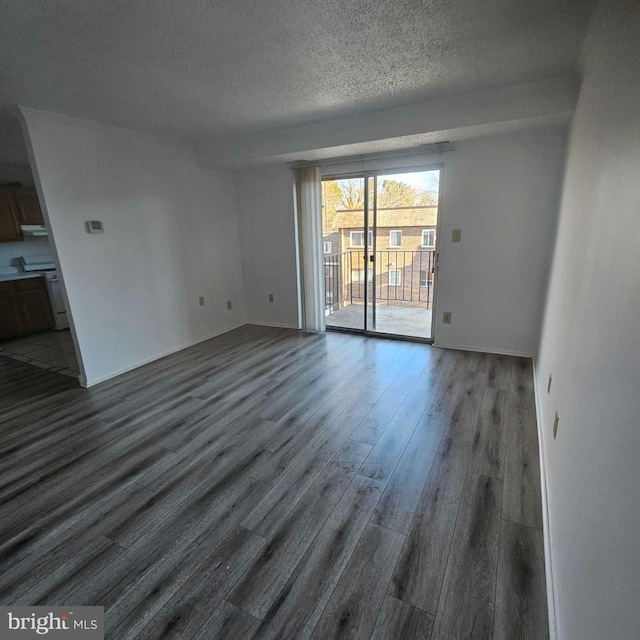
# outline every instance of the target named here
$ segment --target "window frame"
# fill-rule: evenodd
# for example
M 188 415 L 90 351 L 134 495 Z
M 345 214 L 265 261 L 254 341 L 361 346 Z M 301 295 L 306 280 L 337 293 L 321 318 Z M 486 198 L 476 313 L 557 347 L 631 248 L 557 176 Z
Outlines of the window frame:
M 363 231 L 351 231 L 349 232 L 350 236 L 350 245 L 349 243 L 350 248 L 364 248 L 364 240 L 365 232 Z M 354 243 L 354 234 L 357 234 L 362 236 L 362 242 L 363 243 L 359 244 Z
M 360 285 L 365 283 L 365 268 L 361 269 L 351 269 L 351 283 Z M 369 268 L 368 273 L 368 282 L 371 283 L 373 282 L 373 270 Z M 354 281 L 353 275 L 358 273 L 357 277 L 358 279 Z
M 351 230 L 349 233 L 349 248 L 364 248 L 364 242 L 365 232 L 364 230 L 360 231 L 355 231 Z M 353 234 L 362 234 L 363 240 L 363 244 L 353 244 Z M 371 247 L 373 246 L 373 232 L 370 228 L 368 231 L 368 239 L 369 243 L 368 246 Z
M 429 229 L 422 229 L 421 238 L 421 248 L 430 249 L 435 249 L 436 241 L 436 228 L 431 228 Z M 425 244 L 425 233 L 429 234 L 433 233 L 433 244 Z
M 332 252 L 332 242 L 330 241 L 323 241 L 323 251 L 324 255 L 331 254 Z M 329 250 L 327 252 L 327 245 L 329 246 Z
M 388 286 L 402 286 L 402 269 L 389 269 L 388 276 Z M 391 279 L 392 281 L 391 274 L 393 273 L 397 274 L 397 282 L 393 283 L 392 283 Z
M 389 233 L 389 248 L 401 248 L 402 244 L 403 234 L 401 229 L 397 230 L 390 230 Z M 392 240 L 393 234 L 399 234 L 399 244 L 392 244 Z

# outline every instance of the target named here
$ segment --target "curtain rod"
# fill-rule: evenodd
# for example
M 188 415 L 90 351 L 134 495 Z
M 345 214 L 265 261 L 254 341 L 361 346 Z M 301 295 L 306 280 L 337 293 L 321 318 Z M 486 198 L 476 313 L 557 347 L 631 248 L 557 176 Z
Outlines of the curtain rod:
M 355 163 L 381 159 L 390 159 L 408 157 L 412 157 L 435 153 L 441 153 L 455 150 L 455 146 L 447 140 L 443 142 L 425 145 L 410 150 L 394 152 L 378 152 L 325 159 L 314 161 L 308 161 L 302 160 L 289 163 L 290 168 L 297 168 L 311 166 L 317 166 L 324 167 L 328 165 L 335 165 Z

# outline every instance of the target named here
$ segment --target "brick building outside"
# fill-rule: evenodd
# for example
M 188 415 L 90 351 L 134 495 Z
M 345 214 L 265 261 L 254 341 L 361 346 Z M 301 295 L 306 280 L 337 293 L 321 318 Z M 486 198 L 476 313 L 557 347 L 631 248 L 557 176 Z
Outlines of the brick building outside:
M 373 231 L 369 232 L 369 254 L 376 257 L 369 270 L 369 297 L 375 287 L 377 305 L 386 305 L 430 308 L 432 304 L 437 217 L 437 205 L 379 208 L 377 212 L 377 231 L 375 239 L 375 253 L 373 246 Z M 350 304 L 365 304 L 365 284 L 364 209 L 337 209 L 330 223 L 324 220 L 323 239 L 325 277 L 325 302 L 328 311 L 334 311 Z

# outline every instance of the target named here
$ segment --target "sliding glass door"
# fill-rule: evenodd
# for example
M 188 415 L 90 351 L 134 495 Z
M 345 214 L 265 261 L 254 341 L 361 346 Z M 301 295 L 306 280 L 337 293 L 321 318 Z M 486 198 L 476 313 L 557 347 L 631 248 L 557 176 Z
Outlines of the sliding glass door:
M 441 167 L 418 171 L 381 172 L 323 180 L 323 210 L 325 313 L 328 328 L 427 340 L 432 340 L 432 316 L 435 299 L 438 229 L 441 171 Z
M 365 177 L 350 178 L 323 181 L 322 188 L 323 205 L 322 209 L 323 221 L 323 254 L 325 297 L 325 312 L 327 327 L 361 331 L 365 330 L 364 304 L 367 296 L 366 274 L 366 261 L 371 247 L 372 237 L 365 220 Z

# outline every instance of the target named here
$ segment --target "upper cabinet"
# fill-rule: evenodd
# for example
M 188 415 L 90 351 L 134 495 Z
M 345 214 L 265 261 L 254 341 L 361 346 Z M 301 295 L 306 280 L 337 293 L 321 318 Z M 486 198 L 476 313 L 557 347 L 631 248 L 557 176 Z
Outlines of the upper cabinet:
M 15 189 L 8 187 L 0 187 L 0 242 L 6 242 L 21 241 L 23 238 L 20 227 L 21 222 L 16 200 Z
M 11 242 L 24 240 L 20 225 L 44 225 L 44 220 L 37 193 L 35 189 L 12 185 L 14 186 L 0 186 L 0 242 Z
M 44 225 L 44 220 L 38 197 L 35 189 L 19 188 L 14 190 L 16 202 L 21 224 L 28 225 Z

